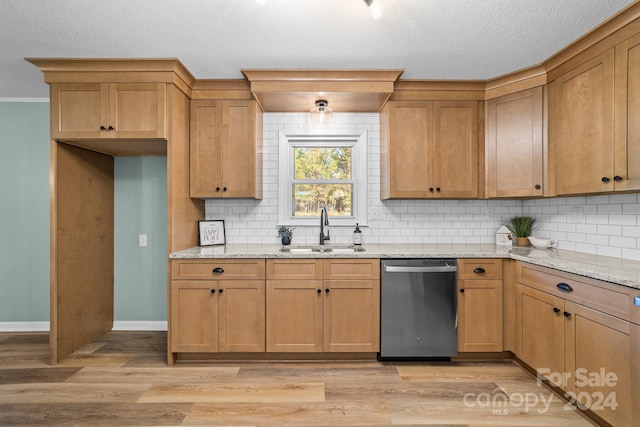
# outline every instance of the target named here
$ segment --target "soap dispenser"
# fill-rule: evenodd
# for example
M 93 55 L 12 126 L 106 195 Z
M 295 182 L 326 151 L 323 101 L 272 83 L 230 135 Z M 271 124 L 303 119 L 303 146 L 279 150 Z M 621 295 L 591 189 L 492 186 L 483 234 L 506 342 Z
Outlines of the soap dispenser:
M 356 245 L 361 245 L 362 243 L 362 233 L 359 227 L 358 223 L 356 223 L 356 227 L 353 234 L 353 244 Z

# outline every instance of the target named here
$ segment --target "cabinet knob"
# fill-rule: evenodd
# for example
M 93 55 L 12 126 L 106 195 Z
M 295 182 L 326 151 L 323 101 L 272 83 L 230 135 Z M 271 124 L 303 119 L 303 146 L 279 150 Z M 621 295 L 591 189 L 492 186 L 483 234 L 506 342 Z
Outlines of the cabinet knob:
M 104 126 L 100 126 L 100 130 L 104 131 L 105 129 L 106 131 L 106 127 Z
M 536 184 L 534 188 L 537 190 L 541 189 L 541 185 L 540 184 Z
M 559 308 L 555 307 L 553 309 L 554 313 L 559 313 L 561 310 Z
M 465 291 L 464 287 L 463 289 L 462 287 L 460 290 L 460 293 L 464 293 Z
M 224 269 L 221 267 L 217 267 L 212 270 L 213 273 L 224 273 Z
M 482 274 L 486 272 L 484 268 L 478 267 L 473 270 L 473 272 L 476 274 Z
M 620 176 L 616 175 L 615 177 L 614 175 L 614 181 L 619 182 L 623 180 L 624 179 Z
M 434 192 L 434 188 L 432 187 L 430 187 L 429 190 L 430 192 Z
M 218 291 L 220 294 L 223 293 L 223 289 L 219 289 L 219 291 Z
M 330 290 L 328 287 L 326 290 L 325 288 L 325 293 L 327 293 L 327 295 L 330 291 Z
M 223 192 L 226 192 L 227 191 L 227 187 L 223 187 Z
M 317 289 L 317 293 L 320 294 L 321 294 L 322 290 L 321 292 L 321 289 Z
M 441 191 L 440 187 L 437 187 L 436 190 L 436 192 L 440 192 Z
M 566 311 L 564 311 L 563 314 L 566 318 L 569 318 L 571 315 L 572 314 Z
M 566 292 L 572 292 L 573 290 L 573 289 L 569 284 L 563 283 L 559 283 L 556 285 L 558 289 L 559 289 Z
M 114 130 L 113 126 L 109 125 L 111 126 L 108 126 L 108 130 L 110 131 Z
M 601 180 L 603 183 L 607 183 L 610 182 L 610 178 L 606 177 L 602 177 Z
M 220 191 L 220 187 L 216 187 L 215 191 L 218 192 Z
M 215 294 L 216 290 L 214 289 L 212 289 L 210 290 L 211 294 Z

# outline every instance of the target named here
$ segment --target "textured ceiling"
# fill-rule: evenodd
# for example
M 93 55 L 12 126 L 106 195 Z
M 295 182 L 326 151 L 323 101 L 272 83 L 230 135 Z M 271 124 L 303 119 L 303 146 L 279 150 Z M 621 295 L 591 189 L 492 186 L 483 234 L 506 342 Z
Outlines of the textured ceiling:
M 39 70 L 23 59 L 27 57 L 94 58 L 109 57 L 125 58 L 148 57 L 178 58 L 198 79 L 243 78 L 240 69 L 282 68 L 338 68 L 359 69 L 382 68 L 405 69 L 400 79 L 488 79 L 540 63 L 633 2 L 628 0 L 380 0 L 386 11 L 381 20 L 372 20 L 363 0 L 270 0 L 264 5 L 248 0 L 0 0 L 0 97 L 48 97 L 48 89 Z

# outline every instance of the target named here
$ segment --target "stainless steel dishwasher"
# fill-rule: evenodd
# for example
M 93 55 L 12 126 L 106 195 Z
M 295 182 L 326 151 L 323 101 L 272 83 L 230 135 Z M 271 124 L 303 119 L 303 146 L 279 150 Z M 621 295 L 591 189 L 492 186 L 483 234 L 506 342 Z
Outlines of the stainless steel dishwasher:
M 453 259 L 387 259 L 381 261 L 381 344 L 380 359 L 418 358 L 447 359 L 457 354 L 457 294 L 456 290 L 457 272 L 457 261 Z

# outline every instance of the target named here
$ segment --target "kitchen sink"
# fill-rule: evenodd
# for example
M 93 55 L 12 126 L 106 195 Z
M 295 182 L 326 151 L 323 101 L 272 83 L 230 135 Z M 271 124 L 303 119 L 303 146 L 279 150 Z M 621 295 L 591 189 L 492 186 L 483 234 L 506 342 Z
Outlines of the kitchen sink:
M 313 246 L 297 246 L 283 247 L 279 250 L 282 252 L 295 253 L 334 253 L 338 254 L 347 253 L 364 252 L 366 248 L 359 246 L 352 245 L 346 246 L 329 246 L 315 245 Z

